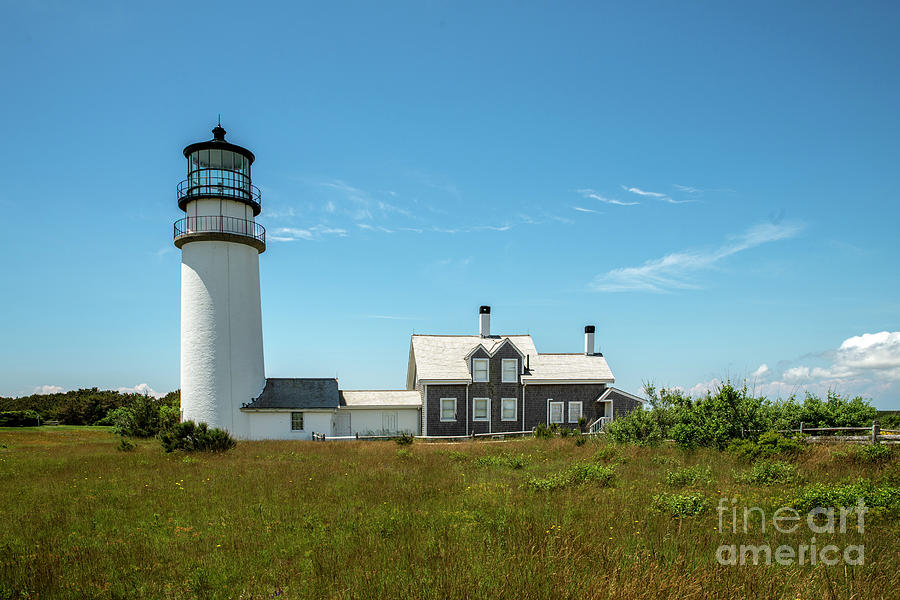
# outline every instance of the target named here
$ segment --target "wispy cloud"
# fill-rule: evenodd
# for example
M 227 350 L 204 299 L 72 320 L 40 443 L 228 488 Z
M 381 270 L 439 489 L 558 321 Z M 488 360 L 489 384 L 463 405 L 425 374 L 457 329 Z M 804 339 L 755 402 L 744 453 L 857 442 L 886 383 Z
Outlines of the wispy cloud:
M 624 201 L 603 196 L 594 190 L 588 188 L 576 190 L 576 191 L 586 198 L 597 200 L 604 203 L 622 206 L 631 206 L 641 204 L 636 201 Z
M 695 195 L 703 193 L 703 190 L 695 187 L 676 184 L 672 184 L 676 189 L 684 193 Z
M 752 227 L 730 241 L 712 250 L 691 250 L 672 253 L 657 259 L 650 260 L 639 266 L 614 269 L 596 277 L 589 285 L 590 290 L 602 292 L 614 292 L 637 291 L 660 293 L 681 289 L 697 289 L 701 287 L 694 279 L 697 274 L 712 267 L 721 261 L 733 255 L 764 244 L 796 236 L 802 229 L 802 225 L 792 224 L 761 224 Z
M 307 228 L 283 227 L 275 228 L 269 232 L 268 240 L 276 242 L 291 242 L 299 240 L 315 240 L 327 236 L 347 237 L 348 233 L 347 230 L 323 225 L 315 225 Z
M 599 211 L 582 207 L 578 206 L 572 206 L 571 208 L 576 211 L 580 212 L 587 213 L 601 214 L 601 211 Z
M 696 202 L 696 199 L 684 199 L 678 200 L 673 198 L 668 194 L 644 190 L 636 187 L 629 187 L 622 184 L 621 188 L 628 192 L 639 196 L 653 198 L 672 204 L 680 204 Z M 682 186 L 674 186 L 677 188 L 684 187 Z M 695 188 L 685 188 L 692 190 Z
M 624 185 L 620 185 L 622 189 L 629 192 L 640 196 L 656 198 L 666 198 L 669 196 L 663 193 L 647 191 L 640 189 L 636 187 L 629 187 Z

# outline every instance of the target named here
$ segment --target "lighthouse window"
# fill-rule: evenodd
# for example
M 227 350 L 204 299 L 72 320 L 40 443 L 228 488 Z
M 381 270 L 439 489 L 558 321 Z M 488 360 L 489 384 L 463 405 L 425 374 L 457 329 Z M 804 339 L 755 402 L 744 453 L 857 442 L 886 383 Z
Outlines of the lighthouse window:
M 303 412 L 291 412 L 291 430 L 296 431 L 303 430 Z

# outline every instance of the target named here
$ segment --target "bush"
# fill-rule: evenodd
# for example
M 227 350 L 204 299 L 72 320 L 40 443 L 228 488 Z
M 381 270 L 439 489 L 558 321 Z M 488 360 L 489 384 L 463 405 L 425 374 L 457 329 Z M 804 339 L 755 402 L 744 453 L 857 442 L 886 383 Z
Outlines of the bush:
M 880 512 L 884 511 L 889 512 L 900 510 L 900 487 L 886 484 L 882 485 L 875 485 L 870 480 L 860 479 L 853 483 L 835 484 L 818 483 L 809 485 L 796 492 L 793 501 L 793 506 L 799 510 L 807 512 L 817 507 L 831 507 L 835 508 L 856 506 L 859 499 L 863 500 L 868 508 Z
M 537 439 L 549 439 L 555 436 L 555 435 L 559 427 L 555 424 L 548 426 L 544 423 L 540 423 L 534 430 L 534 437 Z
M 116 449 L 122 452 L 128 452 L 136 450 L 136 444 L 127 437 L 120 437 L 119 443 Z
M 0 427 L 22 427 L 39 426 L 41 421 L 40 415 L 36 412 L 32 410 L 19 410 L 15 411 L 10 411 L 0 412 Z
M 612 441 L 619 443 L 632 443 L 644 446 L 655 446 L 663 441 L 664 436 L 659 424 L 658 415 L 653 414 L 654 409 L 648 410 L 639 408 L 613 421 L 607 428 L 607 434 Z
M 394 439 L 397 445 L 403 446 L 410 445 L 414 442 L 414 436 L 409 433 L 402 433 Z
M 673 494 L 663 493 L 653 497 L 651 508 L 659 512 L 666 513 L 673 517 L 682 518 L 695 516 L 704 513 L 709 507 L 709 502 L 706 497 L 699 493 L 691 493 Z
M 606 446 L 599 449 L 595 452 L 593 457 L 596 461 L 608 463 L 616 463 L 625 462 L 619 449 L 613 446 Z
M 507 467 L 513 469 L 522 469 L 528 465 L 528 459 L 522 454 L 516 455 L 503 453 L 498 455 L 486 455 L 477 458 L 475 462 L 481 466 L 494 466 Z
M 528 480 L 527 484 L 534 489 L 542 491 L 550 491 L 571 485 L 576 485 L 591 482 L 604 486 L 611 485 L 615 478 L 615 471 L 609 467 L 592 463 L 577 463 L 562 472 L 553 474 L 545 478 L 532 478 Z
M 853 462 L 863 464 L 874 464 L 884 462 L 891 458 L 891 450 L 885 445 L 880 443 L 872 445 L 869 444 L 863 445 L 852 446 L 847 454 L 848 458 Z
M 711 468 L 708 466 L 694 465 L 696 466 L 678 468 L 668 472 L 666 476 L 666 483 L 671 486 L 676 487 L 695 486 L 693 485 L 708 484 L 711 480 Z
M 736 480 L 743 483 L 755 484 L 767 486 L 769 485 L 790 483 L 798 480 L 798 474 L 795 465 L 789 463 L 778 461 L 774 462 L 764 461 L 755 462 L 749 471 L 735 475 Z
M 178 450 L 187 451 L 224 452 L 234 447 L 236 442 L 227 431 L 215 428 L 209 429 L 206 423 L 195 424 L 192 420 L 179 423 L 174 427 L 160 434 L 160 438 L 163 448 L 167 452 Z
M 761 458 L 766 459 L 781 456 L 793 456 L 802 452 L 805 448 L 804 444 L 797 439 L 786 437 L 773 431 L 769 431 L 762 434 L 757 441 L 747 439 L 735 440 L 728 445 L 728 450 L 747 462 L 751 462 Z

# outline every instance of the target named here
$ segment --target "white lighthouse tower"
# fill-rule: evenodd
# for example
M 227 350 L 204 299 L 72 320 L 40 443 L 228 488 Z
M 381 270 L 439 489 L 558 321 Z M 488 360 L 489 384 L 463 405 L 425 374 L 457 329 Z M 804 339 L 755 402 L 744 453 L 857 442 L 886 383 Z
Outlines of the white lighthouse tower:
M 251 166 L 255 158 L 250 150 L 225 141 L 226 131 L 219 125 L 212 130 L 213 140 L 188 145 L 183 152 L 188 164 L 188 176 L 177 187 L 178 205 L 187 215 L 174 224 L 174 243 L 182 252 L 181 283 L 181 396 L 182 420 L 191 420 L 227 430 L 237 437 L 250 437 L 248 417 L 239 410 L 243 404 L 260 395 L 265 385 L 260 296 L 259 254 L 265 251 L 265 229 L 254 220 L 261 210 L 259 189 L 251 183 Z

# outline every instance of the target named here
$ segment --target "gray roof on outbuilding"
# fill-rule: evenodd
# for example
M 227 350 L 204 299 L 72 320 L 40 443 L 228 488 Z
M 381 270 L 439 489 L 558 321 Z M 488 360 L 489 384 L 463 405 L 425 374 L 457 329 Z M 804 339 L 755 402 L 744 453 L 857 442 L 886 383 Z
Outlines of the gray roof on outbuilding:
M 333 378 L 267 378 L 265 387 L 260 396 L 241 408 L 248 409 L 330 409 L 337 408 L 340 403 L 340 398 L 337 379 Z

